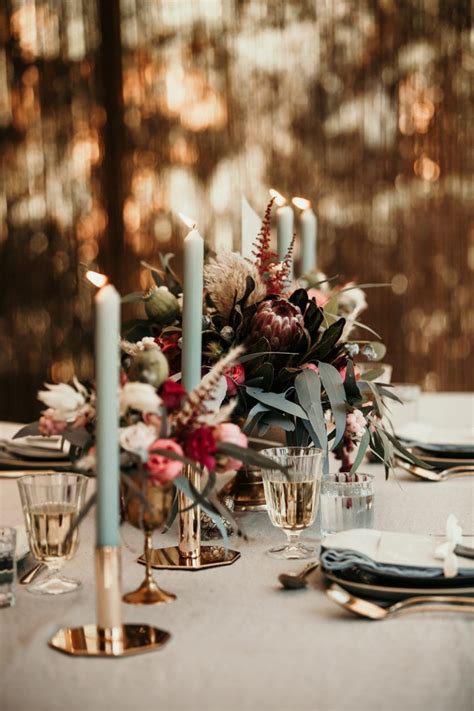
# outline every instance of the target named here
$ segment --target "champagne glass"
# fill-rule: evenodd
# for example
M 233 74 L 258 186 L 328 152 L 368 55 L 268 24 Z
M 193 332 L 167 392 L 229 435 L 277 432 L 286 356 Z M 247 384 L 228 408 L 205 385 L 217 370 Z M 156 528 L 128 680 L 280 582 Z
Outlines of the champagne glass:
M 283 529 L 287 537 L 287 542 L 268 551 L 274 557 L 289 559 L 302 559 L 316 556 L 316 548 L 310 545 L 301 543 L 299 537 L 302 531 L 313 524 L 318 510 L 322 473 L 323 451 L 312 447 L 276 447 L 262 450 L 262 454 L 288 468 L 288 475 L 278 470 L 263 470 L 262 474 L 268 514 L 273 525 Z
M 78 543 L 78 527 L 68 536 L 73 521 L 84 505 L 88 479 L 80 474 L 58 472 L 42 475 L 38 474 L 21 477 L 18 483 L 30 549 L 34 557 L 45 564 L 50 572 L 48 576 L 33 583 L 27 588 L 29 592 L 54 595 L 62 594 L 74 591 L 81 587 L 82 582 L 64 577 L 60 572 L 64 562 L 72 558 L 77 551 Z
M 135 527 L 144 531 L 145 537 L 144 553 L 145 563 L 145 578 L 136 590 L 126 593 L 123 597 L 124 602 L 131 604 L 158 604 L 171 602 L 176 599 L 175 595 L 162 590 L 155 581 L 152 569 L 153 548 L 152 541 L 153 531 L 164 527 L 172 508 L 176 492 L 173 484 L 157 485 L 146 475 L 131 477 L 133 486 L 126 482 L 123 483 L 122 492 L 122 507 L 125 520 Z

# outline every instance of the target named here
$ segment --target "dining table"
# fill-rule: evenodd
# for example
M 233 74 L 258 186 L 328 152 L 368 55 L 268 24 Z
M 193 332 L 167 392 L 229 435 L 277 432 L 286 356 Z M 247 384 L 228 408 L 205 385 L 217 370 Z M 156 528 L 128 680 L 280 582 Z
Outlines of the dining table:
M 314 573 L 306 590 L 285 590 L 278 584 L 279 573 L 300 571 L 306 562 L 278 560 L 267 555 L 268 548 L 285 538 L 282 531 L 272 526 L 266 512 L 243 514 L 240 519 L 248 540 L 232 536 L 229 544 L 242 555 L 232 566 L 198 571 L 154 571 L 158 584 L 178 597 L 174 603 L 154 606 L 122 604 L 123 622 L 150 624 L 170 632 L 171 640 L 157 652 L 118 659 L 71 657 L 49 648 L 48 641 L 58 628 L 96 622 L 94 568 L 95 520 L 91 512 L 81 525 L 79 547 L 75 557 L 65 565 L 64 572 L 82 581 L 81 590 L 58 596 L 32 594 L 17 584 L 15 607 L 0 609 L 1 671 L 0 708 L 6 711 L 350 711 L 472 711 L 474 704 L 474 615 L 432 611 L 403 614 L 378 622 L 355 617 L 329 600 L 320 571 Z M 437 482 L 423 481 L 398 468 L 386 479 L 383 465 L 365 462 L 361 470 L 375 475 L 375 527 L 382 530 L 444 536 L 448 514 L 456 515 L 466 537 L 474 536 L 474 476 Z M 434 426 L 474 428 L 474 398 L 470 393 L 423 393 L 419 402 L 418 419 Z M 144 568 L 136 562 L 143 549 L 143 533 L 124 523 L 122 530 L 122 591 L 133 590 L 143 579 Z M 0 526 L 23 523 L 16 481 L 10 474 L 0 479 Z M 175 528 L 154 536 L 155 547 L 174 544 L 178 537 Z M 0 437 L 11 437 L 17 425 L 0 423 Z M 304 533 L 308 540 L 319 540 L 317 524 Z

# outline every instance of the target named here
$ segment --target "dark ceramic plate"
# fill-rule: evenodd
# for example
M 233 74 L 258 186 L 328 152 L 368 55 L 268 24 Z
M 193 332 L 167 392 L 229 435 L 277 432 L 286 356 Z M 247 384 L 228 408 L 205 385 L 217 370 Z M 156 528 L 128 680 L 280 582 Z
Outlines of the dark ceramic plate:
M 357 597 L 368 598 L 384 601 L 396 601 L 415 596 L 450 595 L 456 594 L 462 596 L 474 597 L 474 585 L 467 585 L 459 586 L 454 589 L 446 586 L 444 581 L 435 587 L 420 587 L 419 584 L 405 587 L 377 584 L 364 583 L 349 579 L 339 574 L 328 573 L 323 571 L 325 579 L 328 583 L 336 583 Z

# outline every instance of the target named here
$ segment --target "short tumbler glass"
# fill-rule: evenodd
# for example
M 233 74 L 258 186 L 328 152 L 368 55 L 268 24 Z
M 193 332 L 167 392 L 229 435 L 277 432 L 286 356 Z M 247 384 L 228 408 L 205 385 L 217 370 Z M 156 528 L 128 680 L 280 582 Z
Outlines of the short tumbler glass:
M 268 551 L 274 557 L 289 559 L 298 559 L 314 557 L 317 551 L 315 547 L 300 542 L 299 537 L 302 531 L 313 524 L 316 517 L 319 501 L 322 472 L 323 454 L 322 450 L 310 447 L 276 447 L 265 449 L 260 453 L 288 468 L 288 475 L 277 469 L 262 470 L 262 475 L 268 514 L 273 525 L 283 529 L 287 537 L 287 542 Z
M 346 474 L 341 473 L 330 475 L 322 480 L 321 491 L 321 508 L 320 512 L 322 536 L 344 530 L 355 528 L 374 528 L 374 476 L 367 474 L 354 474 L 349 481 Z
M 15 552 L 16 546 L 16 529 L 12 527 L 0 527 L 0 607 L 13 607 L 15 603 L 16 560 Z
M 73 522 L 83 506 L 88 480 L 84 475 L 69 473 L 55 473 L 51 474 L 25 476 L 18 479 L 18 483 L 25 520 L 30 549 L 35 558 L 46 564 L 50 572 L 48 576 L 35 582 L 27 588 L 29 592 L 54 595 L 71 592 L 81 587 L 80 581 L 67 578 L 60 573 L 63 563 L 72 558 L 78 548 L 78 527 L 70 534 Z

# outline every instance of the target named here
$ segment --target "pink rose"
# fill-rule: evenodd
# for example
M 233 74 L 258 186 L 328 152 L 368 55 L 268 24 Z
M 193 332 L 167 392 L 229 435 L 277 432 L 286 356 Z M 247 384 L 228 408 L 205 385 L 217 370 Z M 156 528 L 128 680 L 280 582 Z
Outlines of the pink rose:
M 228 368 L 225 374 L 226 379 L 227 383 L 227 394 L 231 397 L 237 394 L 237 385 L 243 384 L 245 381 L 245 372 L 244 367 L 238 363 Z
M 225 422 L 216 426 L 213 431 L 216 442 L 226 442 L 246 448 L 248 445 L 248 441 L 246 436 L 236 424 Z M 226 470 L 238 470 L 242 465 L 241 461 L 231 457 L 226 457 L 225 465 Z
M 183 456 L 183 451 L 179 444 L 171 439 L 157 439 L 148 447 L 149 456 L 145 466 L 149 471 L 154 484 L 158 485 L 162 485 L 171 481 L 182 473 L 183 462 L 177 460 L 171 459 L 160 453 L 153 453 L 154 449 L 168 450 L 178 455 Z
M 41 435 L 46 436 L 50 436 L 62 434 L 66 429 L 69 424 L 65 421 L 60 419 L 56 419 L 57 415 L 54 409 L 49 408 L 49 409 L 45 411 L 39 419 L 38 428 Z

